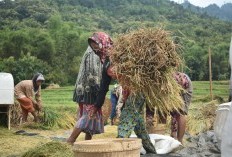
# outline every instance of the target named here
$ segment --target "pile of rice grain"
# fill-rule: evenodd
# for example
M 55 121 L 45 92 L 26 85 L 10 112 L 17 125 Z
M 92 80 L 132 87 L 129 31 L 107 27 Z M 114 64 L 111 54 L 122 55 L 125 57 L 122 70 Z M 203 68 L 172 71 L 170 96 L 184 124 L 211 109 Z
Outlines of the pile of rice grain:
M 148 105 L 152 108 L 156 107 L 163 113 L 169 113 L 170 110 L 176 109 L 182 106 L 183 102 L 179 94 L 182 89 L 173 78 L 173 74 L 175 71 L 178 65 L 183 64 L 180 56 L 177 52 L 177 46 L 172 40 L 169 32 L 166 31 L 161 28 L 147 28 L 145 29 L 140 29 L 124 34 L 119 35 L 117 39 L 115 40 L 114 45 L 110 52 L 110 59 L 113 65 L 115 66 L 114 69 L 118 77 L 119 82 L 124 88 L 128 88 L 134 93 L 142 92 L 145 96 L 148 101 Z

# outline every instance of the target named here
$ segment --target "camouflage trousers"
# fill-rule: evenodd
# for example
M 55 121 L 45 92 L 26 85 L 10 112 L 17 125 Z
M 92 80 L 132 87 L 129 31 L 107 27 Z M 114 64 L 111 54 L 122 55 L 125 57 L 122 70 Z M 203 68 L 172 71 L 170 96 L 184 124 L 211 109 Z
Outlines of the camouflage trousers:
M 129 96 L 122 111 L 120 118 L 120 121 L 118 127 L 118 137 L 121 138 L 128 138 L 131 134 L 134 131 L 138 138 L 142 139 L 142 143 L 144 148 L 147 152 L 148 153 L 156 153 L 156 151 L 154 145 L 151 143 L 150 138 L 146 129 L 146 126 L 144 118 L 144 113 L 143 111 L 145 102 L 144 98 L 140 95 L 141 96 Z

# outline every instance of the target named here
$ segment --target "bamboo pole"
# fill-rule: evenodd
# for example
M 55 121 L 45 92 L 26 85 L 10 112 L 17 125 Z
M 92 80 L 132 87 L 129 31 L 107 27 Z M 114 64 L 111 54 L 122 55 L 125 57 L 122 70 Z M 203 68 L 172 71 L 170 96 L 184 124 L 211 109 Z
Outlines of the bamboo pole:
M 211 51 L 210 46 L 208 50 L 209 52 L 209 73 L 210 87 L 210 94 L 211 100 L 213 100 L 212 87 L 212 70 L 211 57 Z

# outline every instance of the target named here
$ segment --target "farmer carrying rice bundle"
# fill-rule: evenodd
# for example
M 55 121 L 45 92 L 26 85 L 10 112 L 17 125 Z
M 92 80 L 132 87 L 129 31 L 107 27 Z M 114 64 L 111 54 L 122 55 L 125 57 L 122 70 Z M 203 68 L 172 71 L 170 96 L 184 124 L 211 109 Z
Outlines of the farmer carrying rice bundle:
M 96 113 L 97 109 L 102 106 L 112 78 L 118 80 L 122 87 L 126 92 L 124 92 L 124 98 L 125 104 L 120 117 L 120 122 L 118 128 L 118 137 L 123 138 L 128 138 L 133 130 L 138 137 L 142 139 L 143 146 L 148 153 L 156 153 L 156 150 L 151 142 L 145 127 L 143 112 L 144 105 L 146 100 L 151 108 L 155 106 L 153 105 L 159 103 L 158 107 L 162 109 L 163 112 L 168 113 L 173 109 L 181 107 L 182 101 L 179 94 L 180 87 L 172 77 L 172 74 L 175 68 L 181 61 L 179 56 L 176 51 L 176 45 L 171 40 L 168 33 L 166 31 L 159 29 L 142 29 L 123 35 L 119 36 L 113 46 L 107 46 L 106 44 L 109 39 L 108 35 L 103 32 L 97 32 L 93 34 L 93 36 L 88 39 L 89 44 L 97 55 L 99 56 L 103 64 L 102 81 L 101 79 L 100 89 L 92 116 Z
M 113 65 L 119 82 L 124 88 L 128 88 L 133 93 L 142 93 L 145 97 L 150 108 L 158 107 L 156 108 L 163 113 L 169 114 L 169 111 L 175 110 L 182 107 L 183 102 L 179 94 L 182 89 L 180 85 L 176 81 L 173 77 L 173 73 L 176 71 L 176 67 L 182 63 L 180 55 L 177 52 L 178 46 L 171 40 L 170 33 L 162 29 L 155 29 L 149 28 L 147 29 L 141 29 L 131 32 L 127 34 L 120 35 L 114 43 L 114 47 L 110 52 L 110 59 Z

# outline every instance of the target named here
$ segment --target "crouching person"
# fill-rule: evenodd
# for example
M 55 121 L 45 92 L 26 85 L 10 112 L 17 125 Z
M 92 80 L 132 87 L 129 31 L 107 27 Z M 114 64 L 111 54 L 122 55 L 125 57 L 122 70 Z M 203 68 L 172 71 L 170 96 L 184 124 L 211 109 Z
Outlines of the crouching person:
M 14 91 L 15 96 L 17 100 L 20 104 L 22 111 L 22 122 L 27 122 L 28 114 L 29 113 L 31 113 L 33 115 L 35 123 L 36 122 L 38 121 L 38 117 L 37 116 L 36 111 L 40 111 L 42 107 L 41 96 L 41 85 L 44 80 L 45 82 L 44 76 L 40 73 L 38 73 L 33 76 L 32 80 L 24 80 L 20 82 L 15 86 Z

